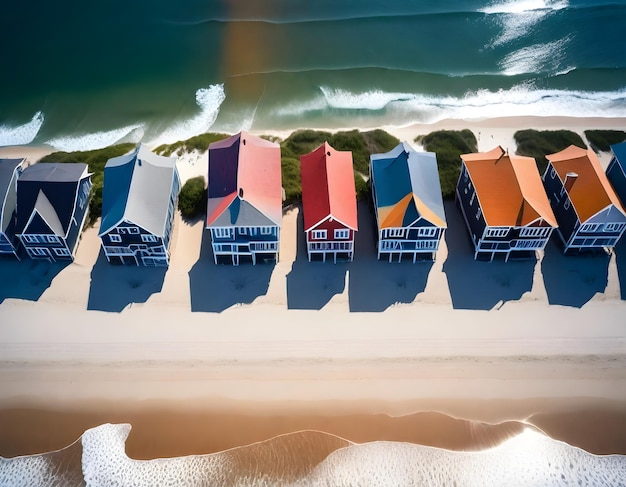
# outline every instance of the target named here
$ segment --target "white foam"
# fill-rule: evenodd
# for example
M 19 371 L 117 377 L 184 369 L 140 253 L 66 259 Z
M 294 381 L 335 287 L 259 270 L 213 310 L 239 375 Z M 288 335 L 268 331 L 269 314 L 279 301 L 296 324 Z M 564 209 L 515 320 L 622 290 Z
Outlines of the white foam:
M 370 96 L 374 92 L 353 94 L 344 90 L 339 91 L 339 98 L 335 98 L 337 91 L 329 93 L 326 103 L 327 107 L 337 109 L 374 111 L 384 109 L 385 123 L 392 124 L 432 123 L 445 119 L 481 119 L 508 116 L 558 116 L 581 117 L 624 117 L 626 113 L 626 88 L 618 91 L 606 92 L 592 92 L 538 89 L 531 83 L 517 85 L 511 88 L 492 91 L 486 89 L 468 92 L 463 97 L 443 96 L 435 96 L 407 93 L 380 93 Z M 307 102 L 292 107 L 292 112 L 304 116 L 308 108 L 314 105 L 315 111 L 320 109 L 317 99 L 315 103 Z
M 187 139 L 193 136 L 207 132 L 211 127 L 218 116 L 220 107 L 226 98 L 225 92 L 223 84 L 210 85 L 208 88 L 201 88 L 196 91 L 196 103 L 201 110 L 198 114 L 189 119 L 176 122 L 160 134 L 151 144 L 155 145 L 174 142 Z
M 553 73 L 558 73 L 563 56 L 563 49 L 570 39 L 567 37 L 545 44 L 537 44 L 525 47 L 510 53 L 501 61 L 500 65 L 505 75 L 515 75 L 519 74 L 548 72 Z
M 172 486 L 193 485 L 220 485 L 220 471 L 226 467 L 228 463 L 224 455 L 208 455 L 167 458 L 144 461 L 130 459 L 125 452 L 125 442 L 131 429 L 130 424 L 105 424 L 86 431 L 82 437 L 82 467 L 86 484 L 90 487 L 168 485 Z
M 31 143 L 37 135 L 44 121 L 44 114 L 40 111 L 35 113 L 30 122 L 18 126 L 0 125 L 0 146 L 25 145 Z
M 490 14 L 507 13 L 518 14 L 522 14 L 533 11 L 540 10 L 559 10 L 568 7 L 568 0 L 506 0 L 504 1 L 496 1 L 487 7 L 478 11 Z
M 614 486 L 622 485 L 626 476 L 626 457 L 617 455 L 598 457 L 561 442 L 556 441 L 532 430 L 527 431 L 492 449 L 478 452 L 456 452 L 405 443 L 377 442 L 351 446 L 335 451 L 316 467 L 311 474 L 299 482 L 300 486 L 335 485 L 449 485 L 478 486 L 520 486 L 591 485 Z
M 320 89 L 324 96 L 329 106 L 333 108 L 358 110 L 380 110 L 384 108 L 393 101 L 411 99 L 411 94 L 387 92 L 376 90 L 359 93 L 354 93 L 340 89 L 327 88 L 322 86 Z
M 15 487 L 24 486 L 35 487 L 53 485 L 51 481 L 56 476 L 50 463 L 44 455 L 32 455 L 5 459 L 0 456 L 0 485 Z
M 130 125 L 121 128 L 93 133 L 70 136 L 65 136 L 55 137 L 45 142 L 59 150 L 70 152 L 73 151 L 79 151 L 99 149 L 123 142 L 139 142 L 142 138 L 144 133 L 144 129 L 142 125 Z

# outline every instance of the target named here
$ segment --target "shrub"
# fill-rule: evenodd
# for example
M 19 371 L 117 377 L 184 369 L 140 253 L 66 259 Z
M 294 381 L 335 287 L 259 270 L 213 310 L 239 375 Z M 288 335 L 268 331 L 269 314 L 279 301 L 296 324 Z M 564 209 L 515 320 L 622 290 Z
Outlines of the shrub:
M 101 216 L 102 210 L 102 190 L 104 175 L 104 168 L 107 162 L 111 158 L 120 156 L 129 152 L 135 148 L 135 144 L 131 143 L 124 143 L 96 150 L 67 152 L 60 151 L 52 153 L 43 157 L 40 162 L 83 163 L 87 164 L 92 175 L 92 188 L 90 196 L 89 209 L 89 225 L 93 225 L 97 219 Z
M 532 129 L 528 129 L 515 132 L 514 136 L 517 146 L 517 154 L 535 158 L 540 174 L 544 172 L 547 165 L 546 155 L 558 152 L 572 145 L 575 145 L 582 148 L 587 148 L 581 137 L 576 133 L 568 130 L 546 131 L 539 131 Z
M 178 209 L 180 210 L 182 217 L 189 220 L 196 218 L 204 214 L 206 210 L 207 196 L 207 190 L 205 186 L 205 178 L 202 176 L 198 176 L 188 180 L 181 189 L 178 198 Z
M 165 156 L 171 156 L 175 151 L 177 155 L 182 155 L 183 152 L 191 152 L 195 150 L 199 152 L 206 152 L 210 144 L 217 141 L 222 140 L 229 137 L 229 135 L 220 133 L 205 133 L 190 138 L 183 141 L 178 141 L 171 144 L 163 144 L 157 147 L 154 151 L 156 153 Z
M 285 204 L 291 204 L 299 202 L 302 196 L 300 163 L 298 158 L 283 157 L 281 160 L 282 185 L 285 192 Z
M 436 154 L 442 194 L 444 198 L 450 198 L 454 196 L 456 186 L 460 172 L 461 164 L 461 154 L 473 153 L 478 151 L 476 137 L 468 128 L 460 131 L 450 130 L 443 130 L 432 132 L 425 136 L 416 137 L 415 141 L 421 143 L 426 151 L 437 153 Z
M 354 175 L 356 195 L 358 201 L 366 201 L 371 196 L 370 187 L 370 182 L 364 178 L 362 174 L 356 171 L 355 170 Z
M 586 130 L 584 133 L 590 144 L 592 149 L 596 152 L 610 152 L 610 145 L 618 144 L 626 140 L 626 132 L 617 130 Z

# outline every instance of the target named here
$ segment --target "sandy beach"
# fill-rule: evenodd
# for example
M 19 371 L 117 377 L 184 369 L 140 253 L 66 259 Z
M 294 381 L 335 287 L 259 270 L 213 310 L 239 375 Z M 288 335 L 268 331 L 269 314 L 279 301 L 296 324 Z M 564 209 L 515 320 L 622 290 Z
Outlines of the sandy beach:
M 481 448 L 480 437 L 495 442 L 520 430 L 517 421 L 533 424 L 552 436 L 596 453 L 626 453 L 626 242 L 612 254 L 564 258 L 553 242 L 536 261 L 475 262 L 460 214 L 452 202 L 445 203 L 448 229 L 434 263 L 391 263 L 377 261 L 374 249 L 374 221 L 366 206 L 359 206 L 359 227 L 354 262 L 346 264 L 307 262 L 298 207 L 284 211 L 279 262 L 274 265 L 215 266 L 202 222 L 186 223 L 177 216 L 174 227 L 171 265 L 167 270 L 110 266 L 100 251 L 98 224 L 84 231 L 74 263 L 68 266 L 4 259 L 0 262 L 0 456 L 13 456 L 62 448 L 77 439 L 85 429 L 106 422 L 128 422 L 134 425 L 126 447 L 132 457 L 147 458 L 219 451 L 303 429 L 321 430 L 358 442 L 386 439 L 461 449 Z M 481 152 L 499 145 L 514 150 L 514 130 L 527 128 L 584 130 L 596 128 L 625 129 L 626 119 L 520 118 L 446 122 L 385 130 L 406 141 L 439 129 L 469 128 L 476 134 Z M 182 180 L 207 172 L 206 153 L 181 156 L 178 164 Z M 0 148 L 0 157 L 27 157 L 33 163 L 50 148 Z M 484 438 L 466 420 L 483 422 Z M 610 155 L 600 154 L 601 163 L 607 165 Z

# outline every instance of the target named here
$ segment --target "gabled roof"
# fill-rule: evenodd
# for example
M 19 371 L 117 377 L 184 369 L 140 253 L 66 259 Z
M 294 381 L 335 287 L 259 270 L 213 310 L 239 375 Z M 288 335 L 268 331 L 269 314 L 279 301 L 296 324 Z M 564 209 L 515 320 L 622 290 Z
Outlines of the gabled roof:
M 611 149 L 615 157 L 625 171 L 626 173 L 626 141 L 617 144 L 611 145 Z
M 467 154 L 461 155 L 475 188 L 486 223 L 490 226 L 525 226 L 538 219 L 542 219 L 551 226 L 556 227 L 557 222 L 544 189 L 534 158 L 514 155 L 510 155 L 499 146 L 488 152 Z
M 74 213 L 78 187 L 81 180 L 90 176 L 87 165 L 82 163 L 38 163 L 25 169 L 18 180 L 17 205 L 17 219 L 16 234 L 22 234 L 28 224 L 30 233 L 40 232 L 47 233 L 46 228 L 60 236 L 66 236 L 70 226 Z M 39 222 L 39 218 L 43 219 L 43 222 Z M 33 230 L 29 227 L 34 224 Z
M 23 163 L 24 159 L 0 159 L 0 232 L 5 231 L 9 224 L 10 216 L 12 215 L 15 208 L 15 199 L 16 195 L 14 191 L 8 201 L 7 197 L 13 177 L 17 169 Z M 5 207 L 5 202 L 8 207 Z
M 436 158 L 433 152 L 417 152 L 407 142 L 403 142 L 387 153 L 381 154 L 374 154 L 370 155 L 371 175 L 374 181 L 376 199 L 375 204 L 378 217 L 379 228 L 402 227 L 410 226 L 422 217 L 437 227 L 447 228 Z
M 282 198 L 280 146 L 244 131 L 224 140 L 213 143 L 209 146 L 208 179 L 207 227 L 238 226 L 267 226 L 280 225 L 282 220 Z
M 110 159 L 105 166 L 104 175 L 102 205 L 102 218 L 99 235 L 104 235 L 123 221 L 129 221 L 141 227 L 154 235 L 160 236 L 164 235 L 173 181 L 177 171 L 176 166 L 176 157 L 166 157 L 154 154 L 143 145 L 139 145 L 135 150 L 125 155 Z
M 302 199 L 305 231 L 309 231 L 321 222 L 330 217 L 353 230 L 358 230 L 356 197 L 352 153 L 348 151 L 337 151 L 326 142 L 312 152 L 300 157 L 302 186 Z
M 574 173 L 578 175 L 568 194 L 581 222 L 584 222 L 611 204 L 615 206 L 622 214 L 626 215 L 626 213 L 605 174 L 596 155 L 592 150 L 584 149 L 571 145 L 560 152 L 546 155 L 563 183 L 568 173 Z

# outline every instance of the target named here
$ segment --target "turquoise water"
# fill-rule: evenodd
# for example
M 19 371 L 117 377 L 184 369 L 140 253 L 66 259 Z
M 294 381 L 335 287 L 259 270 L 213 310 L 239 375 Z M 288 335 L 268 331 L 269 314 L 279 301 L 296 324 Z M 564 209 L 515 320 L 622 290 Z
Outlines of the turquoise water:
M 428 123 L 447 118 L 479 118 L 508 115 L 626 117 L 626 1 L 540 0 L 444 0 L 440 1 L 384 0 L 256 0 L 152 0 L 76 2 L 36 2 L 13 2 L 1 8 L 0 24 L 5 39 L 0 55 L 4 75 L 0 77 L 0 145 L 47 142 L 65 150 L 104 146 L 122 139 L 147 142 L 174 141 L 208 130 L 234 132 L 243 128 L 260 130 L 329 127 L 404 125 L 416 122 Z

